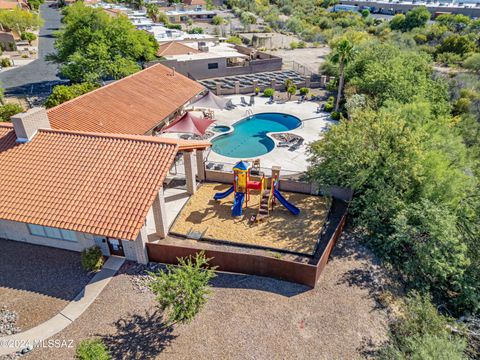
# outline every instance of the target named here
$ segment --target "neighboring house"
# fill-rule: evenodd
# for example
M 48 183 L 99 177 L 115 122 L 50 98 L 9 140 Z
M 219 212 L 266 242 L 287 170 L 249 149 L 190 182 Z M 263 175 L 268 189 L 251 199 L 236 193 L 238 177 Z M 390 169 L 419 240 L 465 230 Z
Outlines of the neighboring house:
M 189 43 L 178 43 L 173 42 L 160 46 L 158 55 L 164 57 L 164 60 L 160 60 L 162 64 L 175 69 L 185 75 L 198 80 L 221 77 L 274 71 L 278 71 L 282 69 L 282 59 L 278 57 L 259 51 L 257 49 L 226 43 L 205 42 Z
M 158 239 L 165 237 L 168 231 L 163 184 L 165 178 L 179 152 L 183 152 L 186 173 L 187 191 L 192 194 L 195 190 L 195 171 L 193 157 L 195 149 L 198 156 L 203 156 L 203 151 L 211 145 L 207 142 L 176 140 L 147 136 L 91 133 L 51 129 L 46 111 L 41 108 L 35 108 L 12 117 L 12 124 L 0 123 L 0 237 L 13 240 L 77 251 L 96 245 L 100 247 L 105 255 L 118 255 L 142 263 L 148 262 L 146 244 L 152 235 Z M 92 111 L 97 111 L 100 117 L 102 104 L 93 105 Z M 131 103 L 127 103 L 140 111 L 144 107 Z
M 168 17 L 171 23 L 180 23 L 185 22 L 190 19 L 194 22 L 211 22 L 213 18 L 217 13 L 216 11 L 212 10 L 208 10 L 201 8 L 177 8 L 179 9 L 165 11 L 165 13 Z
M 203 0 L 183 0 L 183 9 L 188 10 L 206 10 L 206 2 Z
M 141 71 L 90 92 L 47 110 L 49 120 L 52 128 L 57 129 L 106 133 L 149 135 L 154 134 L 156 129 L 178 116 L 184 107 L 197 98 L 205 89 L 202 85 L 163 65 L 156 64 Z

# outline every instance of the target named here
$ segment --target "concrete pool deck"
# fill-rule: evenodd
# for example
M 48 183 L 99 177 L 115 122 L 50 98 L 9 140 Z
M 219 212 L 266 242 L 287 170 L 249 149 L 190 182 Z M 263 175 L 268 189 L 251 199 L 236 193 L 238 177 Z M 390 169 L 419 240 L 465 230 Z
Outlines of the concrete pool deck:
M 302 125 L 295 129 L 287 132 L 298 135 L 304 138 L 304 144 L 294 151 L 291 151 L 287 148 L 275 147 L 270 153 L 256 157 L 260 159 L 262 168 L 270 168 L 273 166 L 281 166 L 284 175 L 299 173 L 306 171 L 308 167 L 308 162 L 307 145 L 312 142 L 322 137 L 322 133 L 325 132 L 330 124 L 336 124 L 337 122 L 330 119 L 330 114 L 325 112 L 317 113 L 318 103 L 309 101 L 299 103 L 295 100 L 280 104 L 276 103 L 272 104 L 268 104 L 269 99 L 258 96 L 255 97 L 255 105 L 251 106 L 240 106 L 242 95 L 226 96 L 225 98 L 231 99 L 236 108 L 232 110 L 215 110 L 215 125 L 232 125 L 242 119 L 253 114 L 272 112 L 282 113 L 292 115 L 298 118 L 302 121 Z M 207 157 L 208 162 L 231 164 L 235 163 L 241 158 L 233 158 L 220 155 L 210 150 Z M 244 96 L 247 102 L 249 102 L 249 96 Z M 251 113 L 246 112 L 251 109 Z
M 286 132 L 297 135 L 303 138 L 304 142 L 300 147 L 293 151 L 286 147 L 276 147 L 268 153 L 260 156 L 255 157 L 255 159 L 260 159 L 263 170 L 267 172 L 273 166 L 282 166 L 282 175 L 294 175 L 305 172 L 309 166 L 307 150 L 308 144 L 321 138 L 323 133 L 328 130 L 328 126 L 339 123 L 330 119 L 330 114 L 326 112 L 317 113 L 318 103 L 309 100 L 299 104 L 296 100 L 283 103 L 268 104 L 269 98 L 258 96 L 255 97 L 255 104 L 252 106 L 244 106 L 240 105 L 242 96 L 249 102 L 249 96 L 244 95 L 231 95 L 223 98 L 231 99 L 236 108 L 232 110 L 214 110 L 214 118 L 216 121 L 211 127 L 222 125 L 232 126 L 237 122 L 251 115 L 262 113 L 281 113 L 291 115 L 300 119 L 303 123 L 297 128 Z M 206 160 L 207 163 L 222 163 L 225 165 L 224 170 L 230 170 L 229 165 L 233 165 L 243 158 L 233 158 L 220 155 L 209 149 Z M 174 133 L 168 133 L 160 135 L 163 137 L 172 137 L 177 138 L 182 134 Z

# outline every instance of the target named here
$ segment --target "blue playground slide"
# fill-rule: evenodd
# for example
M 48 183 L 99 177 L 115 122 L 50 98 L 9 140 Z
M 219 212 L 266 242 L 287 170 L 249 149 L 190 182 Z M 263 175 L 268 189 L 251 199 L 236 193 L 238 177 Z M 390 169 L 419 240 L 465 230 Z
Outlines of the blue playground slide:
M 232 208 L 232 216 L 237 217 L 235 216 L 240 216 L 242 215 L 242 211 L 244 199 L 244 193 L 236 193 L 234 201 Z
M 274 189 L 274 196 L 279 200 L 281 204 L 287 208 L 292 214 L 297 215 L 300 213 L 300 209 L 299 209 L 295 206 L 286 200 L 280 192 L 276 189 Z
M 234 191 L 234 187 L 232 185 L 229 189 L 224 192 L 220 192 L 215 194 L 214 197 L 215 200 L 219 200 L 224 198 L 228 196 Z

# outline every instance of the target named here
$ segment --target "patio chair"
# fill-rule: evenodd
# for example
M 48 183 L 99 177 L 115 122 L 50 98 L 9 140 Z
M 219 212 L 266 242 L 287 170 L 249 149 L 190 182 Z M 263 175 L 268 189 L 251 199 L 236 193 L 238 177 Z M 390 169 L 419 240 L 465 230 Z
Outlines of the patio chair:
M 244 106 L 248 106 L 248 104 L 243 96 L 241 98 L 241 105 Z
M 215 163 L 211 162 L 210 162 L 206 164 L 206 168 L 210 170 L 211 169 L 215 166 Z
M 233 103 L 231 99 L 229 100 L 228 101 L 226 105 L 226 109 L 229 110 L 235 109 L 236 106 Z
M 219 171 L 223 170 L 224 165 L 220 163 L 221 164 L 215 164 L 214 169 L 215 170 Z
M 255 98 L 252 94 L 250 97 L 249 107 L 250 106 L 256 105 L 255 104 Z

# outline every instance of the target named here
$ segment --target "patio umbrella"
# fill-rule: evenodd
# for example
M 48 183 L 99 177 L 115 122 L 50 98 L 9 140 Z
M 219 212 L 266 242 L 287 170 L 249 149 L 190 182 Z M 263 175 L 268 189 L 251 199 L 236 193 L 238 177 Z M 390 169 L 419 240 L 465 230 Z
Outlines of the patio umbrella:
M 222 110 L 226 108 L 229 101 L 228 99 L 224 99 L 216 95 L 212 92 L 208 90 L 208 93 L 203 97 L 191 105 L 195 107 L 205 108 L 218 109 Z
M 164 133 L 185 133 L 192 134 L 200 136 L 204 135 L 206 130 L 215 120 L 208 119 L 204 119 L 194 116 L 190 112 L 186 112 L 184 115 L 178 118 L 168 125 L 161 130 Z

